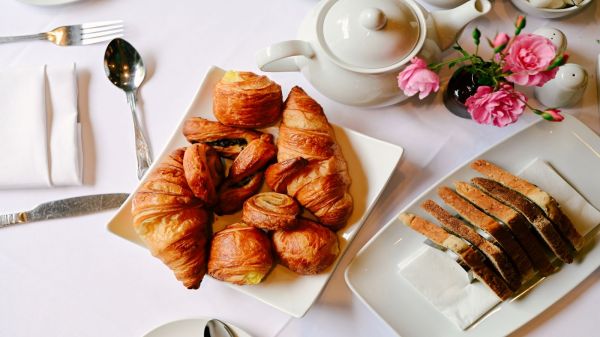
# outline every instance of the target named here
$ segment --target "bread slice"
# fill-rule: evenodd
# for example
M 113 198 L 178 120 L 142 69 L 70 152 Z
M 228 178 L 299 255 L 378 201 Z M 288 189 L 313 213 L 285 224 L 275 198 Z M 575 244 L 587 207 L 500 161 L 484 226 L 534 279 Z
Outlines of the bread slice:
M 485 160 L 477 160 L 470 165 L 473 169 L 511 189 L 521 193 L 540 207 L 548 218 L 556 226 L 559 231 L 578 252 L 584 245 L 583 237 L 577 231 L 570 220 L 562 211 L 557 201 L 546 192 L 530 182 L 516 176 Z
M 544 215 L 540 208 L 528 199 L 524 197 L 519 193 L 512 190 L 492 180 L 477 177 L 472 179 L 472 182 L 478 187 L 505 204 L 511 207 L 523 215 L 534 227 L 555 255 L 562 261 L 570 264 L 573 260 L 573 255 L 569 249 L 568 245 L 556 230 L 550 221 Z
M 502 300 L 508 299 L 513 293 L 501 277 L 491 268 L 485 262 L 485 257 L 462 239 L 447 232 L 443 229 L 428 221 L 415 215 L 407 213 L 403 213 L 398 217 L 405 225 L 415 230 L 439 245 L 451 250 L 459 256 L 464 263 L 472 269 L 474 275 L 487 286 Z
M 481 191 L 475 187 L 465 182 L 456 182 L 455 186 L 457 193 L 471 202 L 484 212 L 493 217 L 503 222 L 512 232 L 530 258 L 536 270 L 542 275 L 546 276 L 554 272 L 557 268 L 551 264 L 542 244 L 529 228 L 528 222 L 521 214 Z
M 531 261 L 522 247 L 514 238 L 509 229 L 478 209 L 468 201 L 461 197 L 448 187 L 442 187 L 438 190 L 438 194 L 446 204 L 456 211 L 464 220 L 487 233 L 498 242 L 505 252 L 511 259 L 522 277 L 522 282 L 526 281 L 532 278 L 535 273 Z
M 485 239 L 470 227 L 460 220 L 454 217 L 444 209 L 432 200 L 427 200 L 420 206 L 426 211 L 437 219 L 446 230 L 464 239 L 480 250 L 488 259 L 504 279 L 508 285 L 510 289 L 514 291 L 518 289 L 521 285 L 522 277 L 514 267 L 504 252 L 498 247 Z

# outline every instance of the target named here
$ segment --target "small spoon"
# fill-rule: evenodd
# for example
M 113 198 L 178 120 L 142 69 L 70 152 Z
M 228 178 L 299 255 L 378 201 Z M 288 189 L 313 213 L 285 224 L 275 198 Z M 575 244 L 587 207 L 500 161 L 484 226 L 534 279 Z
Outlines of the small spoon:
M 204 331 L 204 337 L 234 337 L 236 336 L 229 326 L 228 326 L 223 322 L 217 319 L 210 319 L 206 324 Z
M 105 72 L 109 80 L 117 87 L 125 91 L 127 99 L 132 113 L 135 135 L 135 140 L 137 160 L 137 171 L 138 179 L 141 179 L 151 164 L 152 160 L 145 136 L 139 124 L 136 103 L 137 90 L 142 83 L 145 77 L 146 71 L 141 57 L 134 47 L 122 38 L 116 38 L 111 41 L 107 47 L 104 58 L 104 64 Z

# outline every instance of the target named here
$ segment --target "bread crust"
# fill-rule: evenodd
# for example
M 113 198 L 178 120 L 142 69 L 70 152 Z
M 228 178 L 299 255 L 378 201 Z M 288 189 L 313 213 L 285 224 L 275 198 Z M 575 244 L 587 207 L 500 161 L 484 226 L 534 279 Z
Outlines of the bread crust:
M 524 250 L 508 229 L 489 216 L 482 212 L 469 202 L 461 197 L 448 187 L 442 187 L 438 190 L 438 194 L 445 204 L 449 206 L 453 209 L 465 220 L 472 225 L 484 231 L 496 240 L 513 262 L 522 277 L 522 283 L 532 278 L 535 273 L 531 261 Z
M 571 221 L 562 211 L 557 201 L 549 194 L 527 180 L 520 178 L 485 160 L 476 160 L 471 165 L 472 168 L 491 179 L 496 181 L 507 187 L 520 193 L 538 205 L 544 212 L 547 217 L 556 227 L 559 231 L 568 241 L 576 251 L 580 251 L 584 244 L 583 238 L 577 231 Z
M 228 179 L 226 179 L 219 189 L 218 194 L 218 200 L 214 210 L 216 214 L 221 215 L 228 214 L 232 214 L 242 209 L 244 201 L 259 191 L 262 186 L 264 173 L 260 171 L 240 182 L 234 182 Z
M 444 209 L 432 200 L 426 200 L 421 206 L 424 210 L 437 219 L 446 230 L 464 239 L 480 250 L 489 260 L 504 279 L 511 290 L 516 291 L 520 286 L 522 281 L 521 276 L 511 263 L 509 259 L 503 251 L 495 245 L 485 239 L 459 219 L 454 217 Z
M 465 264 L 470 267 L 476 277 L 486 285 L 502 300 L 507 299 L 514 294 L 500 275 L 499 275 L 485 263 L 485 257 L 462 239 L 449 233 L 442 228 L 418 216 L 408 213 L 402 213 L 399 217 L 400 221 L 431 240 L 437 244 L 451 250 L 458 255 Z
M 528 223 L 519 213 L 466 182 L 455 182 L 456 191 L 463 197 L 479 207 L 482 211 L 495 218 L 503 222 L 512 232 L 530 258 L 536 270 L 542 275 L 547 276 L 557 270 L 551 263 L 540 240 L 530 231 Z
M 519 193 L 507 188 L 501 184 L 492 180 L 477 177 L 472 179 L 473 184 L 490 195 L 519 212 L 528 220 L 540 235 L 553 253 L 562 261 L 570 264 L 573 260 L 573 255 L 569 249 L 568 245 L 556 230 L 552 224 L 544 215 L 540 208 Z

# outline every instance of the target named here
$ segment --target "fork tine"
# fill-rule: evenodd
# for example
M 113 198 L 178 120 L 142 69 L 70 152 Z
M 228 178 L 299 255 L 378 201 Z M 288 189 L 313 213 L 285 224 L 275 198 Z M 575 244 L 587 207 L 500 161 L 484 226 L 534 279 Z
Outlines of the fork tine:
M 91 33 L 86 34 L 82 34 L 82 39 L 91 39 L 105 36 L 119 34 L 119 33 L 123 33 L 123 29 L 115 29 L 117 30 L 106 31 Z
M 104 26 L 112 25 L 123 24 L 123 20 L 114 20 L 112 21 L 106 21 L 94 22 L 82 24 L 80 25 L 82 29 L 99 27 Z
M 121 29 L 121 31 L 124 27 L 123 23 L 118 25 L 114 25 L 104 26 L 92 28 L 82 28 L 81 31 L 82 34 L 92 33 L 106 31 L 118 29 Z
M 119 33 L 117 34 L 107 35 L 99 37 L 93 38 L 86 38 L 82 39 L 80 45 L 86 45 L 98 43 L 114 39 L 115 38 L 123 37 L 124 33 Z

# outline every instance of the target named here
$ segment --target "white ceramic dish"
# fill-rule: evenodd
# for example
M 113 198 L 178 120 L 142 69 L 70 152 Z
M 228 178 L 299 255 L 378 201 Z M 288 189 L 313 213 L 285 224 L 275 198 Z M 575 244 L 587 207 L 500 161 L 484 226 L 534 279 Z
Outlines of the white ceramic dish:
M 278 264 L 261 284 L 253 286 L 242 286 L 228 285 L 296 317 L 302 317 L 318 297 L 330 277 L 345 249 L 365 220 L 398 163 L 403 151 L 400 147 L 374 139 L 351 130 L 334 126 L 335 134 L 347 162 L 352 180 L 350 192 L 354 199 L 354 211 L 346 226 L 338 232 L 341 253 L 334 265 L 322 273 L 314 276 L 299 276 Z M 181 131 L 184 120 L 192 116 L 200 116 L 214 120 L 212 113 L 212 93 L 215 85 L 225 73 L 221 68 L 213 67 L 208 72 L 193 101 L 163 152 L 156 159 L 150 170 L 154 168 L 167 154 L 176 148 L 188 145 Z M 131 195 L 109 223 L 108 230 L 136 244 L 143 245 L 132 228 Z M 217 230 L 240 219 L 240 213 L 217 218 L 212 229 Z M 178 282 L 174 277 L 172 282 Z
M 423 237 L 395 219 L 383 227 L 361 250 L 347 268 L 345 274 L 346 282 L 352 290 L 366 305 L 398 334 L 404 337 L 419 336 L 435 337 L 470 336 L 505 336 L 535 317 L 574 288 L 600 265 L 600 247 L 596 244 L 600 236 L 597 231 L 591 242 L 572 264 L 563 266 L 560 271 L 546 278 L 526 295 L 503 303 L 469 329 L 463 331 L 456 327 L 431 305 L 399 275 L 397 265 L 424 244 Z M 538 122 L 475 157 L 487 159 L 513 172 L 517 172 L 537 157 L 547 162 L 589 202 L 600 210 L 600 180 L 597 175 L 600 170 L 600 138 L 574 117 L 567 115 L 564 121 L 559 123 Z M 419 206 L 427 197 L 439 201 L 436 192 L 437 187 L 441 185 L 452 186 L 453 181 L 469 179 L 477 174 L 468 167 L 469 161 L 442 179 L 403 210 L 426 216 Z
M 521 11 L 528 15 L 543 18 L 552 19 L 559 18 L 571 15 L 579 12 L 583 10 L 588 5 L 593 1 L 591 0 L 585 0 L 581 2 L 578 6 L 566 7 L 568 8 L 554 9 L 540 8 L 532 6 L 527 0 L 511 0 L 512 3 Z
M 42 6 L 53 6 L 66 4 L 81 1 L 83 0 L 18 0 L 21 2 L 33 5 Z
M 194 318 L 192 319 L 186 319 L 167 323 L 158 327 L 143 335 L 143 337 L 198 337 L 203 336 L 204 327 L 210 318 Z M 225 322 L 233 331 L 236 335 L 236 337 L 252 337 L 249 334 L 237 327 L 229 323 Z

